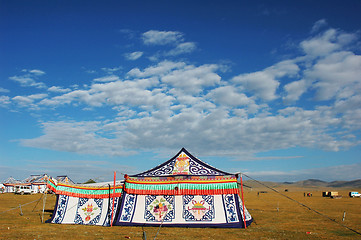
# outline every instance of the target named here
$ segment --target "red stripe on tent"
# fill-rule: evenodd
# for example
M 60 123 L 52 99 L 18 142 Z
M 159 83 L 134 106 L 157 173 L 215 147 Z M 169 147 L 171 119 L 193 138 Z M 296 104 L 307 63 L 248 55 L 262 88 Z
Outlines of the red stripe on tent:
M 212 195 L 233 194 L 239 194 L 239 189 L 235 188 L 236 189 L 213 189 L 209 190 L 199 189 L 181 189 L 175 190 L 177 189 L 171 190 L 143 190 L 133 189 L 127 188 L 125 191 L 129 194 L 150 195 Z
M 56 191 L 56 194 L 69 196 L 73 197 L 82 198 L 89 198 L 98 199 L 109 198 L 109 194 L 97 194 L 91 195 L 93 194 L 87 194 L 75 193 L 64 191 Z M 117 197 L 121 197 L 121 194 L 123 193 L 116 193 L 112 196 Z

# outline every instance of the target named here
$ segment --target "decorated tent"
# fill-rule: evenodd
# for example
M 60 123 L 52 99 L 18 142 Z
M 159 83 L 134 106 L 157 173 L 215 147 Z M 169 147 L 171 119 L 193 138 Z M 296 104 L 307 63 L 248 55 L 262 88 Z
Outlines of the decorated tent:
M 87 185 L 78 185 L 59 182 L 50 178 L 48 181 L 48 188 L 54 192 L 57 196 L 57 198 L 52 218 L 47 222 L 63 224 L 75 224 L 98 225 L 107 226 L 111 225 L 110 219 L 114 219 L 115 214 L 122 192 L 123 184 L 119 183 L 115 185 L 112 183 L 106 184 L 106 183 Z
M 129 226 L 157 226 L 161 225 L 165 226 L 204 227 L 226 227 L 241 228 L 249 225 L 252 221 L 252 217 L 244 207 L 240 197 L 240 193 L 237 182 L 237 176 L 217 169 L 192 156 L 184 147 L 178 154 L 169 160 L 158 166 L 142 173 L 130 176 L 125 176 L 122 199 L 118 207 L 117 213 L 114 225 Z
M 25 183 L 26 183 L 30 184 L 31 188 L 34 192 L 35 193 L 44 193 L 44 192 L 46 189 L 47 185 L 47 181 L 48 177 L 47 174 L 42 174 L 44 175 L 29 175 L 31 176 L 22 181 Z
M 5 186 L 4 192 L 8 193 L 9 192 L 15 192 L 15 186 L 22 183 L 20 182 L 22 181 L 17 180 L 12 177 L 10 177 L 4 181 L 3 182 L 4 188 Z

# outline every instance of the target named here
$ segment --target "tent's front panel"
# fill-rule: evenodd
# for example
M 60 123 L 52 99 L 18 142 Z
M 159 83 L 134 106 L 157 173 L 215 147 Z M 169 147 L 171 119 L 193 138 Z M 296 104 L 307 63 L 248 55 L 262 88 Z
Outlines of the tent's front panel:
M 147 195 L 125 194 L 114 225 L 121 225 L 125 226 L 138 225 L 146 225 L 153 226 L 162 224 L 164 226 L 208 227 L 244 227 L 243 217 L 240 200 L 237 194 L 211 195 Z M 247 225 L 250 224 L 252 218 L 245 209 Z
M 82 198 L 74 197 L 63 195 L 57 195 L 57 201 L 51 221 L 51 223 L 66 224 L 80 224 L 93 225 L 110 226 L 110 219 L 112 214 L 113 200 L 112 198 L 104 198 L 100 199 L 90 198 Z M 113 219 L 120 199 L 119 197 L 116 197 L 114 203 L 114 212 Z

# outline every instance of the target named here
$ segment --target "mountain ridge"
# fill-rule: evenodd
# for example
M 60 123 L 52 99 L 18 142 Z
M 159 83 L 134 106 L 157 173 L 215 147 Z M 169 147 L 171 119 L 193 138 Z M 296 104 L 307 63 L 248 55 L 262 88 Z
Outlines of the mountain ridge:
M 262 181 L 258 181 L 265 185 L 269 187 L 276 187 L 283 186 L 288 187 L 286 186 L 295 187 L 314 187 L 335 188 L 361 188 L 361 179 L 359 179 L 348 181 L 332 181 L 330 182 L 324 181 L 317 179 L 306 179 L 308 180 L 304 180 L 293 182 L 280 182 Z M 260 184 L 253 180 L 247 180 L 243 182 L 247 185 L 251 187 L 254 187 L 261 186 Z

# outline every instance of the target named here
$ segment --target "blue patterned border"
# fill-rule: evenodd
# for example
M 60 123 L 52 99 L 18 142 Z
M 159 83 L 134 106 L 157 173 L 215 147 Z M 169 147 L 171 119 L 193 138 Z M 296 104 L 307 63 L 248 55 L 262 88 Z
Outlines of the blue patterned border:
M 220 173 L 209 168 L 204 165 L 202 165 L 198 163 L 192 159 L 190 157 L 189 164 L 190 162 L 189 171 L 191 175 L 224 175 Z
M 57 207 L 54 218 L 52 222 L 54 223 L 58 223 L 58 224 L 62 223 L 63 220 L 65 215 L 69 199 L 69 196 L 63 195 L 59 195 Z
M 237 207 L 236 202 L 234 196 L 236 195 L 232 194 L 225 194 L 227 195 L 222 195 L 224 208 L 225 209 L 226 219 L 228 223 L 237 222 L 239 222 L 237 211 Z
M 133 194 L 126 194 L 126 195 L 124 199 L 124 204 L 122 210 L 122 214 L 119 219 L 120 221 L 129 222 L 131 221 L 134 213 L 136 201 L 137 199 L 137 195 Z
M 103 226 L 110 226 L 111 224 L 111 219 L 113 204 L 113 199 L 114 199 L 114 206 L 113 219 L 117 218 L 116 217 L 118 206 L 118 202 L 119 204 L 120 199 L 119 197 L 115 197 L 117 198 L 110 198 L 108 202 L 108 211 L 105 219 L 104 220 Z M 103 210 L 104 208 L 106 206 L 103 206 Z

